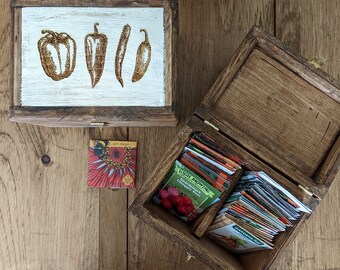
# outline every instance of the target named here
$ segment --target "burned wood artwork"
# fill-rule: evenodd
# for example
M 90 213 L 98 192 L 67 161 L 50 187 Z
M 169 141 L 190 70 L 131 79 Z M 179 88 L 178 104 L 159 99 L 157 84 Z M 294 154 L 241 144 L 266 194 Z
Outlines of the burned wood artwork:
M 122 77 L 122 66 L 124 59 L 125 54 L 129 38 L 131 30 L 131 28 L 129 24 L 126 24 L 123 28 L 120 38 L 116 53 L 115 62 L 115 74 L 117 79 L 121 85 L 123 87 L 124 87 L 124 83 Z
M 135 69 L 132 78 L 132 82 L 136 82 L 140 80 L 144 75 L 148 68 L 151 58 L 151 46 L 149 42 L 149 39 L 147 30 L 141 28 L 140 32 L 144 32 L 145 34 L 145 41 L 142 42 L 139 46 L 137 52 Z
M 41 33 L 45 35 L 37 43 L 40 56 L 41 64 L 47 76 L 57 81 L 67 78 L 72 74 L 75 68 L 76 64 L 76 54 L 77 48 L 75 40 L 65 32 L 59 33 L 49 30 L 42 30 Z
M 18 38 L 14 40 L 15 68 L 14 85 L 16 92 L 16 104 L 23 107 L 110 107 L 117 106 L 122 107 L 139 106 L 152 109 L 172 106 L 175 93 L 172 91 L 174 87 L 173 72 L 176 66 L 172 64 L 174 58 L 176 38 L 171 19 L 173 15 L 171 8 L 142 6 L 131 8 L 123 4 L 103 8 L 96 6 L 87 7 L 53 6 L 31 7 L 19 8 L 16 17 L 16 30 L 15 34 Z M 146 29 L 152 48 L 152 59 L 143 77 L 136 84 L 132 80 L 136 65 L 136 56 L 139 47 L 145 40 L 145 33 L 140 33 L 140 29 Z
M 94 23 L 94 32 L 85 36 L 84 42 L 85 48 L 86 65 L 91 78 L 91 83 L 93 89 L 97 83 L 98 83 L 103 73 L 105 64 L 106 52 L 108 40 L 106 35 L 98 32 L 98 27 L 99 23 Z

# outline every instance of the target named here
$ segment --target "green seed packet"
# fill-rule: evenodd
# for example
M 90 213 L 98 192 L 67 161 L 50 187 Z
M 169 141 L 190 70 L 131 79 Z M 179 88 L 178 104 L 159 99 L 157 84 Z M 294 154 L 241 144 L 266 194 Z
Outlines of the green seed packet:
M 177 160 L 176 161 L 165 178 L 160 187 L 157 194 L 153 198 L 156 203 L 160 204 L 165 208 L 173 212 L 184 220 L 189 222 L 193 220 L 205 209 L 212 204 L 218 201 L 221 194 L 221 192 L 216 189 L 205 180 L 193 172 Z

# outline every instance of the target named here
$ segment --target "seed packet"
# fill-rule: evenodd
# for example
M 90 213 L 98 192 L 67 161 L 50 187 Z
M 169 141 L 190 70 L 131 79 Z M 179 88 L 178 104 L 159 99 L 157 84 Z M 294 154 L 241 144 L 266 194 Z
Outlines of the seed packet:
M 199 160 L 194 158 L 187 153 L 183 153 L 183 154 L 179 160 L 179 161 L 192 171 L 206 180 L 214 187 L 220 191 L 222 192 L 229 188 L 230 185 L 228 180 L 228 176 L 224 173 L 219 173 L 215 171 L 212 170 L 212 168 L 199 161 Z
M 207 153 L 221 159 L 225 164 L 229 164 L 237 169 L 241 169 L 241 165 L 244 165 L 244 162 L 238 157 L 234 155 L 233 155 L 221 147 L 220 143 L 218 142 L 217 142 L 206 134 L 201 132 L 196 132 L 193 136 L 193 138 L 189 141 L 198 148 L 202 147 L 203 151 L 205 149 Z
M 294 226 L 294 222 L 299 218 L 302 212 L 310 213 L 310 209 L 279 184 L 273 179 L 263 172 L 247 171 L 238 182 L 231 195 L 226 201 L 222 208 L 208 230 L 215 233 L 214 239 L 219 239 L 218 243 L 235 252 L 246 252 L 252 250 L 245 244 L 242 250 L 237 248 L 230 243 L 229 235 L 233 235 L 229 223 L 232 222 L 242 229 L 247 231 L 247 235 L 256 238 L 256 242 L 261 241 L 268 246 L 273 247 L 274 236 L 284 231 L 289 227 Z M 225 239 L 227 233 L 229 240 L 224 242 L 220 240 Z M 228 221 L 228 227 L 226 227 L 226 221 Z
M 153 198 L 153 200 L 164 208 L 170 210 L 182 219 L 187 222 L 194 220 L 197 216 L 209 206 L 219 200 L 220 192 L 199 176 L 193 172 L 177 160 L 176 161 L 160 186 L 157 194 Z
M 272 247 L 252 234 L 229 219 L 220 222 L 220 224 L 215 225 L 211 228 L 209 228 L 208 236 L 212 238 L 222 246 L 231 251 L 235 253 L 243 253 L 252 251 L 267 250 L 272 249 Z
M 113 189 L 122 188 L 135 188 L 136 171 L 137 142 L 129 141 L 119 141 L 97 140 L 90 140 L 89 154 L 88 187 L 104 187 Z

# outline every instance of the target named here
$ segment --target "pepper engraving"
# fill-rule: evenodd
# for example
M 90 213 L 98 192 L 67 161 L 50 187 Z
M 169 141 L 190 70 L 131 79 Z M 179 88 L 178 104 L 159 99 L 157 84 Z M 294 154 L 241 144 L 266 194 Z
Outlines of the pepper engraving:
M 85 36 L 84 40 L 85 50 L 86 63 L 88 71 L 90 75 L 92 88 L 98 83 L 102 75 L 104 70 L 106 54 L 107 42 L 108 40 L 106 35 L 98 32 L 98 27 L 99 23 L 94 23 L 94 32 Z
M 144 75 L 147 70 L 148 67 L 151 59 L 151 44 L 150 46 L 147 30 L 141 28 L 140 32 L 144 32 L 145 34 L 145 41 L 142 42 L 139 46 L 137 51 L 135 68 L 134 73 L 132 77 L 132 82 L 136 82 L 140 80 Z
M 77 48 L 75 40 L 66 33 L 59 33 L 49 30 L 42 30 L 41 33 L 45 36 L 40 39 L 37 44 L 40 56 L 41 64 L 46 75 L 56 81 L 58 81 L 69 77 L 73 72 L 75 68 L 76 64 L 76 54 Z
M 123 28 L 120 38 L 116 53 L 115 62 L 115 74 L 117 79 L 120 83 L 122 87 L 124 87 L 124 83 L 122 77 L 122 67 L 126 50 L 130 34 L 131 30 L 131 28 L 129 24 L 126 24 Z

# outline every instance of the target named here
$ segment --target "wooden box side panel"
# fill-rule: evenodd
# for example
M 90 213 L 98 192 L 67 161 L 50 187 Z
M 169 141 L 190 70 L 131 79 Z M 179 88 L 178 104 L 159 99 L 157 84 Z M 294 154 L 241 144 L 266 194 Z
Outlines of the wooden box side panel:
M 340 134 L 339 134 L 334 142 L 334 143 L 330 149 L 328 154 L 319 167 L 317 172 L 315 173 L 313 177 L 316 181 L 320 183 L 324 183 L 324 192 L 327 192 L 328 187 L 329 188 L 340 169 Z
M 130 205 L 129 211 L 166 237 L 182 246 L 189 253 L 213 269 L 224 270 L 245 270 L 234 256 L 216 244 L 207 237 L 199 239 L 194 236 L 187 225 L 179 219 L 173 215 L 168 215 L 170 214 L 154 204 L 148 203 L 141 208 L 134 204 Z
M 124 126 L 129 127 L 168 126 L 176 126 L 177 120 L 174 112 L 171 107 L 104 107 L 63 107 L 41 108 L 13 107 L 10 111 L 10 120 L 14 122 L 25 123 L 29 123 L 35 125 L 39 125 L 53 127 L 106 127 L 120 127 Z

